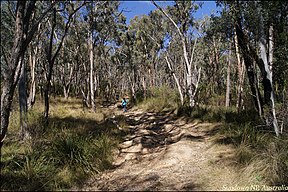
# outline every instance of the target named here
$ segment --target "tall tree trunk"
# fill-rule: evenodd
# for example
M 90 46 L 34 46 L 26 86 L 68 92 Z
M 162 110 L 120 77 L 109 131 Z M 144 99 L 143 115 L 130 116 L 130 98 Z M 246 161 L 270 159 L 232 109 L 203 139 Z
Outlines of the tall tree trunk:
M 145 99 L 147 95 L 147 89 L 146 84 L 145 75 L 144 73 L 141 79 L 142 79 L 143 95 Z
M 243 82 L 244 76 L 243 78 L 244 65 L 241 61 L 239 49 L 238 38 L 237 40 L 237 35 L 234 35 L 234 39 L 235 49 L 237 61 L 238 78 L 237 85 L 237 100 L 236 107 L 238 112 L 240 111 L 242 104 L 242 100 L 243 86 Z M 236 28 L 234 26 L 234 28 L 236 32 Z M 244 62 L 244 60 L 242 61 Z
M 70 67 L 70 63 L 68 63 L 68 71 L 69 69 L 70 68 L 70 71 L 69 76 L 67 82 L 65 81 L 67 80 L 64 80 L 63 86 L 64 98 L 67 99 L 68 99 L 71 85 L 73 78 L 74 67 L 72 66 Z M 65 79 L 65 76 L 64 78 L 65 74 L 64 69 L 66 68 L 63 68 L 63 79 Z
M 269 61 L 268 66 L 270 71 L 271 79 L 273 79 L 273 75 L 272 71 L 273 73 L 272 67 L 273 69 L 273 61 L 274 45 L 274 40 L 273 35 L 274 29 L 272 23 L 269 27 L 269 38 L 268 45 L 269 43 L 268 52 L 268 63 Z
M 268 53 L 269 57 L 268 59 L 269 59 L 268 69 L 270 73 L 270 77 L 271 83 L 273 86 L 273 69 L 272 71 L 273 65 L 273 57 L 274 43 L 273 32 L 274 30 L 273 25 L 270 25 L 269 28 L 269 49 Z M 273 87 L 272 87 L 272 91 L 270 95 L 271 103 L 272 104 L 271 106 L 272 110 L 271 110 L 273 118 L 273 125 L 276 135 L 279 135 L 279 128 L 276 116 L 275 101 L 275 95 Z M 282 134 L 282 130 L 281 128 L 281 132 Z M 283 126 L 282 127 L 283 129 Z
M 64 85 L 63 88 L 64 98 L 67 99 L 68 99 L 70 90 L 70 84 L 66 85 Z
M 218 93 L 216 94 L 219 94 L 221 89 L 220 76 L 216 74 L 219 74 L 219 68 L 220 64 L 218 52 L 219 52 L 218 49 L 216 41 L 214 37 L 213 38 L 213 44 L 214 60 L 215 62 L 214 63 L 213 72 L 214 70 L 213 75 L 213 79 L 214 79 L 213 81 L 214 85 L 216 81 L 217 91 Z M 219 43 L 221 39 L 219 37 L 218 42 Z
M 131 97 L 131 102 L 134 103 L 136 102 L 135 86 L 135 81 L 134 83 L 133 78 L 132 79 L 130 75 L 127 77 L 129 78 L 129 82 L 130 86 L 128 85 L 130 89 L 128 90 L 130 90 L 130 94 L 132 98 Z M 126 88 L 122 88 L 122 92 L 121 90 L 122 93 L 125 89 Z
M 41 14 L 35 22 L 31 24 L 30 20 L 33 13 L 34 13 L 36 1 L 32 0 L 34 1 L 29 1 L 26 9 L 26 1 L 17 1 L 16 10 L 15 30 L 15 34 L 13 42 L 13 47 L 11 51 L 11 56 L 9 62 L 7 64 L 9 69 L 5 70 L 3 76 L 4 80 L 3 85 L 1 97 L 1 128 L 0 143 L 0 147 L 2 147 L 3 142 L 6 135 L 9 123 L 9 119 L 10 113 L 13 97 L 17 82 L 18 82 L 21 68 L 21 62 L 19 62 L 21 55 L 25 55 L 24 54 L 36 31 L 40 23 L 44 17 L 51 9 L 55 4 L 53 1 L 50 6 Z M 29 25 L 31 25 L 30 31 L 29 29 Z
M 173 25 L 176 29 L 178 34 L 179 35 L 182 46 L 184 60 L 184 64 L 186 77 L 185 76 L 186 84 L 186 88 L 189 101 L 189 107 L 192 108 L 195 106 L 195 97 L 197 90 L 200 77 L 201 68 L 197 69 L 195 63 L 192 68 L 194 52 L 196 47 L 197 39 L 195 39 L 193 49 L 191 53 L 191 57 L 189 62 L 187 47 L 187 43 L 185 34 L 183 34 L 178 26 L 175 22 L 161 7 L 156 4 L 154 0 L 152 0 L 152 2 L 165 16 Z
M 184 99 L 181 86 L 180 85 L 179 81 L 173 69 L 172 68 L 172 67 L 167 57 L 167 55 L 165 58 L 169 69 L 172 74 L 173 77 L 176 83 L 178 91 L 180 98 L 181 106 L 185 105 L 184 104 Z
M 54 8 L 53 11 L 53 22 L 52 22 L 50 38 L 49 44 L 47 57 L 48 63 L 46 78 L 46 82 L 44 86 L 44 117 L 46 122 L 48 122 L 49 110 L 49 97 L 50 85 L 52 77 L 52 72 L 56 53 L 53 57 L 52 51 L 53 43 L 54 38 L 53 37 L 55 31 L 56 23 L 56 8 Z M 56 41 L 58 40 L 57 38 Z
M 94 57 L 93 52 L 93 39 L 92 32 L 89 32 L 89 54 L 90 58 L 89 56 L 90 66 L 90 92 L 91 100 L 90 98 L 91 102 L 92 109 L 95 113 L 96 107 L 95 103 L 94 88 L 94 80 L 93 76 L 94 72 L 93 74 L 94 60 L 93 62 Z
M 212 75 L 212 78 L 209 78 L 209 84 L 208 88 L 210 93 L 210 95 L 214 96 L 215 94 L 215 85 L 214 76 L 214 72 Z M 213 63 L 213 59 L 211 55 L 211 54 L 208 55 L 209 63 L 209 67 L 214 68 Z
M 231 44 L 233 43 L 230 43 L 228 56 L 227 61 L 228 59 L 227 63 L 228 61 L 227 72 L 226 87 L 226 96 L 225 103 L 225 107 L 229 107 L 230 103 L 230 91 L 231 87 L 230 82 L 230 75 L 231 59 Z
M 49 111 L 49 96 L 50 86 L 52 74 L 52 71 L 49 70 L 48 73 L 47 80 L 44 86 L 44 117 L 46 121 L 48 121 Z M 49 62 L 49 66 L 52 66 L 51 62 L 50 64 Z M 51 68 L 53 67 L 48 67 Z
M 63 45 L 63 43 L 69 28 L 70 28 L 70 24 L 72 20 L 73 15 L 82 7 L 84 6 L 86 2 L 85 2 L 80 5 L 80 6 L 73 10 L 73 11 L 69 16 L 64 29 L 64 33 L 61 39 L 58 39 L 56 34 L 55 36 L 56 40 L 58 43 L 59 41 L 58 47 L 54 48 L 56 49 L 53 56 L 53 43 L 54 39 L 53 35 L 55 34 L 56 22 L 56 12 L 57 12 L 56 8 L 53 8 L 53 20 L 51 28 L 50 40 L 49 44 L 47 57 L 48 63 L 48 69 L 47 80 L 46 84 L 44 88 L 44 102 L 45 100 L 44 117 L 45 119 L 48 123 L 49 107 L 49 98 L 50 84 L 52 79 L 53 67 L 56 59 Z
M 22 65 L 21 59 L 22 59 L 25 52 L 30 41 L 26 40 L 25 38 L 27 35 L 27 24 L 24 23 L 24 20 L 29 21 L 35 6 L 35 2 L 30 2 L 28 7 L 29 11 L 25 16 L 25 11 L 26 1 L 17 1 L 16 11 L 15 32 L 13 43 L 13 47 L 11 51 L 11 55 L 7 68 L 5 66 L 3 73 L 3 78 L 4 80 L 2 89 L 1 100 L 1 127 L 0 144 L 0 148 L 1 148 L 8 129 L 10 112 L 14 93 L 16 86 L 18 82 Z

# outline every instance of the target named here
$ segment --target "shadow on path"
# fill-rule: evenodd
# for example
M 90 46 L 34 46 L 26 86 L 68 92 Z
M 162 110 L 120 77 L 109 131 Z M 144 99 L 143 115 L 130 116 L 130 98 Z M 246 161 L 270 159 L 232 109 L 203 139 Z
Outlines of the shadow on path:
M 196 123 L 188 123 L 185 119 L 174 116 L 176 115 L 165 113 L 150 113 L 132 110 L 124 114 L 125 125 L 118 128 L 128 130 L 129 134 L 124 138 L 124 142 L 120 144 L 119 149 L 116 153 L 116 157 L 113 164 L 114 168 L 110 170 L 100 178 L 99 178 L 93 183 L 93 187 L 97 186 L 97 190 L 142 190 L 193 190 L 198 189 L 201 187 L 191 179 L 180 182 L 175 187 L 175 183 L 170 184 L 166 182 L 163 183 L 163 179 L 160 175 L 165 174 L 165 177 L 177 177 L 177 174 L 181 175 L 183 173 L 175 173 L 179 170 L 177 167 L 177 162 L 182 165 L 181 154 L 174 156 L 169 149 L 171 145 L 181 141 L 190 142 L 202 144 L 202 143 L 206 142 L 207 138 L 214 134 L 214 130 L 218 126 L 211 126 L 209 130 L 205 127 L 205 129 Z M 185 161 L 189 160 L 191 156 L 199 153 L 199 151 L 190 153 L 189 146 L 185 143 L 183 148 L 178 150 L 186 151 L 191 154 L 186 154 Z M 161 171 L 161 165 L 166 173 L 153 170 L 156 164 Z M 168 170 L 169 165 L 174 163 L 175 165 L 174 171 Z M 163 166 L 158 162 L 163 160 Z M 165 154 L 169 152 L 169 156 Z M 174 146 L 173 150 L 175 150 L 175 144 Z

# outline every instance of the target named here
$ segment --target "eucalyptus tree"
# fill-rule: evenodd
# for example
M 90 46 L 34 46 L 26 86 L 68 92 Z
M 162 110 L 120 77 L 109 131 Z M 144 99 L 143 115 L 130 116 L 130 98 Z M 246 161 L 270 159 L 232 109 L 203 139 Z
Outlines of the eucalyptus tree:
M 62 87 L 61 95 L 63 95 L 66 100 L 69 96 L 72 88 L 74 88 L 74 91 L 80 88 L 81 85 L 79 81 L 82 74 L 80 70 L 81 64 L 85 64 L 85 61 L 83 61 L 84 53 L 88 51 L 81 52 L 81 48 L 84 41 L 85 43 L 85 39 L 83 36 L 83 27 L 80 15 L 80 10 L 75 15 L 71 24 L 72 27 L 70 29 L 67 33 L 66 37 L 64 40 L 62 48 L 59 54 L 60 56 L 57 63 L 55 67 L 54 74 L 58 87 Z M 73 92 L 73 93 L 75 97 L 75 92 Z
M 30 78 L 26 77 L 30 80 L 27 81 L 30 82 L 29 95 L 27 99 L 27 101 L 28 109 L 33 107 L 36 98 L 36 86 L 37 80 L 36 76 L 37 72 L 37 68 L 39 64 L 41 56 L 41 49 L 42 47 L 41 38 L 43 30 L 43 26 L 40 22 L 40 24 L 38 27 L 38 33 L 31 43 L 29 47 L 28 54 L 29 59 L 28 60 L 30 72 Z
M 231 79 L 233 76 L 232 72 L 234 68 L 233 63 L 232 53 L 233 43 L 233 23 L 231 22 L 229 9 L 227 6 L 222 9 L 221 15 L 217 16 L 213 15 L 209 18 L 207 18 L 207 21 L 203 28 L 205 42 L 208 46 L 209 51 L 207 54 L 208 62 L 210 70 L 205 70 L 206 75 L 210 76 L 212 78 L 207 79 L 210 85 L 208 86 L 212 93 L 210 94 L 213 96 L 217 95 L 221 95 L 218 99 L 223 95 L 225 84 L 225 74 L 226 76 L 226 84 L 225 105 L 227 108 L 230 104 L 230 99 L 231 93 L 233 88 Z
M 201 71 L 201 67 L 197 65 L 193 59 L 196 45 L 197 44 L 197 40 L 191 31 L 193 31 L 193 13 L 198 9 L 201 4 L 196 4 L 195 2 L 187 1 L 175 1 L 174 7 L 168 6 L 166 11 L 164 10 L 153 1 L 152 2 L 163 14 L 168 19 L 172 26 L 173 26 L 174 30 L 170 32 L 171 37 L 178 35 L 182 49 L 183 64 L 185 71 L 185 94 L 188 98 L 189 102 L 189 107 L 195 107 L 195 97 L 198 89 L 200 78 Z M 167 64 L 170 65 L 169 61 L 167 57 Z M 177 89 L 180 90 L 180 88 Z
M 118 91 L 123 94 L 127 94 L 127 90 L 132 97 L 130 101 L 135 103 L 136 99 L 137 73 L 135 62 L 137 60 L 133 58 L 135 57 L 134 50 L 135 36 L 133 32 L 127 27 L 127 28 L 119 37 L 122 45 L 117 48 L 115 48 L 115 54 L 111 57 L 112 61 L 116 64 L 118 73 L 117 74 L 116 78 L 118 79 Z
M 125 28 L 125 19 L 121 12 L 118 11 L 119 6 L 119 2 L 113 1 L 97 1 L 88 3 L 86 7 L 87 12 L 84 16 L 87 23 L 88 28 L 87 33 L 89 37 L 88 42 L 89 53 L 90 71 L 90 94 L 92 109 L 95 110 L 95 95 L 97 88 L 99 88 L 100 83 L 112 87 L 111 82 L 112 75 L 109 71 L 108 63 L 112 64 L 106 60 L 111 52 L 110 53 L 111 47 L 119 46 L 119 32 Z M 107 73 L 103 73 L 100 68 L 107 70 Z M 110 83 L 105 84 L 105 81 Z
M 98 17 L 99 23 L 98 21 L 97 25 L 95 29 L 98 34 L 96 38 L 97 40 L 94 45 L 97 54 L 97 69 L 96 71 L 98 75 L 98 86 L 100 86 L 99 93 L 106 98 L 106 100 L 111 99 L 112 95 L 117 90 L 114 90 L 117 83 L 114 79 L 116 74 L 116 67 L 113 63 L 111 58 L 115 53 L 115 49 L 120 46 L 122 42 L 121 37 L 126 29 L 126 25 L 125 23 L 126 19 L 122 12 L 118 10 L 119 8 L 119 2 L 109 2 L 109 1 L 103 4 L 102 10 L 105 10 Z

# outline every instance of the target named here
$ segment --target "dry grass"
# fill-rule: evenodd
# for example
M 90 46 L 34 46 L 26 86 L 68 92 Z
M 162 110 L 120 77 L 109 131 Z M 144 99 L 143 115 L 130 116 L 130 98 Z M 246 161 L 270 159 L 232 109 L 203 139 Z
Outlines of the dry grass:
M 266 129 L 261 129 L 255 125 L 257 121 L 252 122 L 248 120 L 246 121 L 242 121 L 241 123 L 237 121 L 226 123 L 225 122 L 214 138 L 214 142 L 224 145 L 233 145 L 235 148 L 234 165 L 239 171 L 239 180 L 236 182 L 245 185 L 280 185 L 288 183 L 288 179 L 287 175 L 288 169 L 288 143 L 287 134 L 284 134 L 277 138 L 274 133 Z

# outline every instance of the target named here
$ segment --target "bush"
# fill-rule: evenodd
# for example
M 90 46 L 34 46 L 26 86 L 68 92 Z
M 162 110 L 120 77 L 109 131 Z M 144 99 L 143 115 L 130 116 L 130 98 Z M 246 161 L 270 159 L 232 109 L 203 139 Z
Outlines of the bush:
M 148 97 L 145 99 L 140 103 L 140 107 L 147 111 L 156 112 L 171 111 L 176 110 L 180 102 L 178 92 L 170 88 L 166 87 L 161 87 L 159 88 L 153 88 L 149 89 L 147 96 Z

